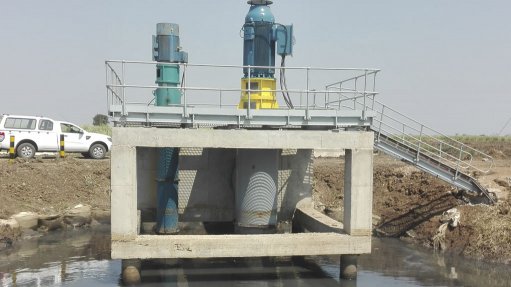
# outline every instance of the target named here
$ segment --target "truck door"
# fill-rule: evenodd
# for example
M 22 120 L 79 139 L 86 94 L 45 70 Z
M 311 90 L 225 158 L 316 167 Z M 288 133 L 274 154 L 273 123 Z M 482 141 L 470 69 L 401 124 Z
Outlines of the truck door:
M 62 134 L 64 134 L 65 147 L 65 151 L 72 152 L 84 152 L 88 149 L 85 145 L 86 139 L 85 141 L 85 136 L 83 130 L 76 126 L 71 124 L 65 123 L 61 123 L 60 126 Z
M 37 142 L 39 151 L 57 151 L 59 146 L 58 136 L 54 128 L 54 122 L 50 120 L 41 119 L 39 123 L 38 132 L 38 140 Z

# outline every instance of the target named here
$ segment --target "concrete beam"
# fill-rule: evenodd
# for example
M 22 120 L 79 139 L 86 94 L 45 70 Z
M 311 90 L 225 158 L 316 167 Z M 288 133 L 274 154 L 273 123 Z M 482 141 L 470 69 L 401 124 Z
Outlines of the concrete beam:
M 372 232 L 372 226 L 373 172 L 373 148 L 369 149 L 356 149 L 346 150 L 345 159 L 344 206 L 344 230 L 349 234 L 355 236 L 371 236 Z
M 112 132 L 115 146 L 160 147 L 195 147 L 204 148 L 269 149 L 339 149 L 362 148 L 373 148 L 373 133 L 369 132 L 347 131 L 340 132 L 328 131 L 284 130 L 225 130 L 203 129 L 169 129 L 147 128 L 137 128 L 133 127 L 127 128 L 115 127 Z
M 298 234 L 248 235 L 167 235 L 158 236 L 146 235 L 139 236 L 134 240 L 116 240 L 112 237 L 112 259 L 138 259 L 161 258 L 209 258 L 242 257 L 289 256 L 324 255 L 353 254 L 365 254 L 371 252 L 371 237 L 355 237 L 347 235 L 331 233 L 300 233 Z

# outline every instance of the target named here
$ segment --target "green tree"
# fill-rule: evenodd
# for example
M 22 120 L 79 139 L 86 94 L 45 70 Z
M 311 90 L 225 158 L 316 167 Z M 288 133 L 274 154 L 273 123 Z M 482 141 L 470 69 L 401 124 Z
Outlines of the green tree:
M 107 125 L 109 122 L 108 116 L 102 114 L 98 114 L 94 116 L 93 121 L 93 125 L 96 126 Z

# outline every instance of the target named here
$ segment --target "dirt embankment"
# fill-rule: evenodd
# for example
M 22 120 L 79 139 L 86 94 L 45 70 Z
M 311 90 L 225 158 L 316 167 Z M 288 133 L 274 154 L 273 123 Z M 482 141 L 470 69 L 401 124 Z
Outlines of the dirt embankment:
M 0 218 L 6 218 L 18 212 L 31 211 L 41 214 L 52 214 L 61 213 L 66 209 L 79 204 L 86 204 L 97 210 L 110 210 L 110 160 L 92 160 L 79 157 L 69 157 L 63 160 L 51 158 L 27 160 L 17 159 L 12 162 L 5 158 L 0 158 Z
M 413 167 L 384 155 L 376 155 L 374 159 L 374 188 L 373 211 L 379 220 L 375 224 L 375 233 L 379 236 L 386 236 L 397 237 L 433 248 L 435 243 L 433 239 L 437 233 L 441 224 L 442 213 L 452 208 L 457 208 L 460 213 L 460 224 L 455 228 L 448 228 L 442 238 L 442 244 L 445 251 L 485 260 L 492 261 L 511 263 L 511 220 L 510 203 L 508 195 L 510 190 L 508 182 L 511 175 L 511 160 L 501 159 L 496 160 L 496 165 L 493 172 L 480 177 L 480 182 L 498 193 L 500 200 L 496 206 L 478 205 L 469 204 L 456 195 L 456 190 L 449 185 L 438 179 L 422 172 Z M 314 166 L 314 176 L 315 180 L 314 191 L 315 202 L 320 202 L 326 213 L 338 219 L 343 215 L 339 209 L 342 205 L 343 199 L 343 168 L 344 163 L 342 159 L 316 159 Z
M 14 220 L 3 220 L 21 212 L 35 212 L 37 228 L 37 214 L 48 218 L 40 218 L 39 223 L 43 222 L 46 226 L 49 221 L 48 217 L 56 218 L 55 222 L 62 227 L 66 226 L 60 224 L 60 218 L 64 215 L 68 216 L 72 208 L 80 204 L 92 207 L 92 218 L 102 219 L 109 214 L 110 204 L 110 160 L 104 160 L 97 161 L 71 156 L 63 160 L 52 158 L 38 158 L 30 160 L 18 159 L 10 161 L 5 154 L 0 157 L 0 249 L 10 245 L 21 236 L 33 236 L 31 232 L 21 233 Z M 52 223 L 50 227 L 41 228 L 42 231 L 52 229 Z

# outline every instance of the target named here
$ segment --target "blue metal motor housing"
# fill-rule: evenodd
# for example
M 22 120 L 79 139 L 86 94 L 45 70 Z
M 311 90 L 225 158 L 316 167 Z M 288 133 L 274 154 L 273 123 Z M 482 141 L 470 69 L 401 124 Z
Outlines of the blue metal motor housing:
M 275 18 L 269 6 L 273 2 L 266 0 L 252 0 L 247 3 L 251 5 L 249 11 L 245 18 L 245 23 L 243 27 L 244 35 L 244 51 L 243 62 L 244 66 L 275 66 L 275 52 L 282 56 L 292 55 L 293 37 L 293 26 L 275 23 Z M 274 78 L 275 69 L 269 68 L 251 68 L 250 75 L 251 78 Z M 244 68 L 244 75 L 246 79 L 249 75 L 248 68 Z
M 180 43 L 179 30 L 179 25 L 171 23 L 157 23 L 157 34 L 153 38 L 153 60 L 160 62 L 180 63 L 184 63 L 188 62 L 188 53 L 181 51 Z
M 243 66 L 275 66 L 275 45 L 273 27 L 275 23 L 275 19 L 266 1 L 260 1 L 257 3 L 266 3 L 264 4 L 251 4 L 250 10 L 245 18 L 245 23 L 243 27 L 244 33 L 244 49 Z M 273 78 L 275 73 L 274 69 L 262 68 L 256 68 L 250 70 L 250 77 L 255 78 Z M 248 69 L 244 69 L 244 73 L 245 77 L 248 77 Z M 250 0 L 249 4 L 254 2 Z

